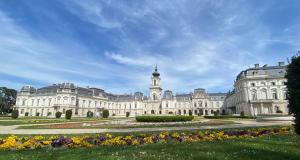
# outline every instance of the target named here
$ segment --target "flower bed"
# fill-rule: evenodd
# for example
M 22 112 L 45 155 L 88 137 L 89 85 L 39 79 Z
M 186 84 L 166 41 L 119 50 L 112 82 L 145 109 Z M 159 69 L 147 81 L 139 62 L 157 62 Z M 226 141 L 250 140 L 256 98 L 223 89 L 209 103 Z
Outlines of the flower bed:
M 181 116 L 177 115 L 179 116 L 137 116 L 136 119 L 138 122 L 177 122 L 192 121 L 194 118 L 194 116 Z
M 0 140 L 0 150 L 23 150 L 28 149 L 51 148 L 64 148 L 87 147 L 105 146 L 107 145 L 122 146 L 139 145 L 159 143 L 178 143 L 183 142 L 187 143 L 194 142 L 203 142 L 220 141 L 236 139 L 240 139 L 251 138 L 274 135 L 279 135 L 288 134 L 292 131 L 290 127 L 285 127 L 281 128 L 261 128 L 242 130 L 215 131 L 201 131 L 193 133 L 163 132 L 156 134 L 144 134 L 134 135 L 114 136 L 110 134 L 90 136 L 74 136 L 70 137 L 66 136 L 60 136 L 62 137 L 54 136 L 47 137 L 41 136 L 34 136 L 30 137 L 26 136 L 20 137 L 12 135 Z

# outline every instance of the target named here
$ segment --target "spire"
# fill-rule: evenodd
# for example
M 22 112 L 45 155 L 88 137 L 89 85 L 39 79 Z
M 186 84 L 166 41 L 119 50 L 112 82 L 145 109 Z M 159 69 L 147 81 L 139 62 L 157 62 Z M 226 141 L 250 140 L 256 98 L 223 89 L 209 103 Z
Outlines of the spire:
M 157 65 L 155 65 L 155 71 L 151 74 L 156 77 L 157 77 L 161 75 L 157 72 Z

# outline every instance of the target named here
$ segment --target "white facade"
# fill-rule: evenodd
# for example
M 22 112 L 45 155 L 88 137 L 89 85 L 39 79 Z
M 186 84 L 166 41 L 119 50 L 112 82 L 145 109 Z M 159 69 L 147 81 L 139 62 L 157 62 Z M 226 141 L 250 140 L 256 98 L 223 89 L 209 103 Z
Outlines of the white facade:
M 149 97 L 144 96 L 142 92 L 136 92 L 132 94 L 117 95 L 108 93 L 101 89 L 95 88 L 88 88 L 78 87 L 71 83 L 56 84 L 38 89 L 36 89 L 30 86 L 24 86 L 17 95 L 17 100 L 14 108 L 19 110 L 20 116 L 25 116 L 26 111 L 29 116 L 54 116 L 56 112 L 60 111 L 64 114 L 66 110 L 72 109 L 74 116 L 86 117 L 88 111 L 94 112 L 94 116 L 100 116 L 103 109 L 109 110 L 110 116 L 125 116 L 128 111 L 130 116 L 154 114 L 157 115 L 190 115 L 188 114 L 197 115 L 211 115 L 215 112 L 221 112 L 226 94 L 222 93 L 206 93 L 204 89 L 195 89 L 193 93 L 172 95 L 172 91 L 166 90 L 162 95 L 161 80 L 160 75 L 155 67 L 155 71 L 152 75 L 151 80 L 151 85 L 149 89 Z
M 274 114 L 282 112 L 284 114 L 288 114 L 288 107 L 287 109 L 288 102 L 286 99 L 287 95 L 287 91 L 285 83 L 287 81 L 284 77 L 286 71 L 286 67 L 283 62 L 279 62 L 278 66 L 266 66 L 260 67 L 257 63 L 254 68 L 250 68 L 242 72 L 238 75 L 236 80 L 234 84 L 234 91 L 230 92 L 227 96 L 224 103 L 224 108 L 228 114 L 239 114 L 243 111 L 247 115 L 256 116 L 260 114 Z

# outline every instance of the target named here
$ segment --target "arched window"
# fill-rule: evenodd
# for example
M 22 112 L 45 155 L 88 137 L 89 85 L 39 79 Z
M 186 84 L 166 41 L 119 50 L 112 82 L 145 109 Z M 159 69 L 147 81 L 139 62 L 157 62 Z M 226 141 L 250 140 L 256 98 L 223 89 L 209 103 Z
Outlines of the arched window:
M 26 99 L 23 99 L 22 102 L 22 104 L 24 107 L 26 103 Z
M 257 94 L 256 90 L 251 90 L 251 99 L 253 100 L 257 100 Z
M 60 104 L 61 102 L 60 103 L 61 97 L 59 97 L 61 96 L 57 97 L 57 104 Z
M 277 99 L 278 99 L 277 89 L 276 91 L 276 89 L 272 89 L 272 98 L 276 100 Z
M 283 89 L 282 92 L 284 101 L 285 100 L 287 100 L 287 96 L 288 97 L 286 89 Z
M 268 99 L 267 96 L 267 90 L 266 89 L 262 89 L 261 92 L 261 99 L 265 99 L 264 100 Z
M 73 96 L 71 99 L 71 104 L 74 105 L 75 105 L 75 98 Z
M 157 98 L 155 94 L 153 94 L 153 100 L 156 100 Z
M 153 110 L 151 110 L 151 114 L 155 114 L 155 111 Z
M 64 97 L 63 100 L 63 104 L 67 104 L 68 98 L 69 97 Z
M 156 86 L 156 80 L 154 80 L 154 86 Z

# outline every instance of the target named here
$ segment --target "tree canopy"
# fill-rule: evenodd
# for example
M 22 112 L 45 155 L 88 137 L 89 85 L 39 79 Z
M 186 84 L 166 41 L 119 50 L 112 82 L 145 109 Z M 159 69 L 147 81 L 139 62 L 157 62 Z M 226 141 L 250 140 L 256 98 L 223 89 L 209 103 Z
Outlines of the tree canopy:
M 295 119 L 295 129 L 298 134 L 300 134 L 300 52 L 299 50 L 297 55 L 292 57 L 291 62 L 288 66 L 287 68 L 287 72 L 286 76 L 287 80 L 288 98 L 289 102 L 289 111 L 294 115 Z
M 16 101 L 17 91 L 15 89 L 11 89 L 6 87 L 0 87 L 0 113 L 10 113 L 12 110 L 13 105 L 15 105 Z

